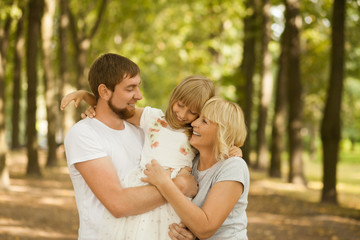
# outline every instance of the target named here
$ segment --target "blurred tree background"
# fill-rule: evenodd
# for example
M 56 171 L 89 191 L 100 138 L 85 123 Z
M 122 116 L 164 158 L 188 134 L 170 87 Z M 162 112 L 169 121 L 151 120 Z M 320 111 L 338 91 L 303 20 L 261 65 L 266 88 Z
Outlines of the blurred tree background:
M 196 74 L 207 76 L 215 82 L 220 96 L 240 104 L 244 110 L 249 131 L 249 136 L 243 150 L 245 159 L 251 167 L 268 171 L 270 177 L 284 177 L 293 184 L 307 185 L 307 180 L 304 173 L 304 160 L 315 161 L 316 157 L 323 163 L 323 185 L 321 202 L 337 203 L 337 165 L 340 160 L 338 152 L 346 149 L 352 152 L 360 141 L 360 69 L 358 65 L 360 61 L 360 0 L 246 0 L 242 1 L 226 0 L 202 0 L 188 1 L 160 0 L 155 2 L 148 0 L 127 1 L 103 0 L 94 1 L 86 0 L 1 0 L 0 5 L 0 187 L 5 188 L 10 184 L 6 156 L 9 149 L 26 148 L 28 158 L 27 175 L 42 176 L 37 153 L 40 148 L 46 149 L 48 154 L 46 167 L 57 166 L 56 150 L 62 143 L 67 131 L 79 118 L 79 111 L 84 111 L 85 103 L 75 112 L 71 105 L 63 113 L 58 109 L 62 96 L 77 89 L 87 89 L 87 75 L 90 65 L 101 53 L 112 52 L 126 56 L 138 64 L 141 69 L 143 100 L 137 105 L 142 106 L 148 105 L 165 109 L 170 92 L 186 76 Z

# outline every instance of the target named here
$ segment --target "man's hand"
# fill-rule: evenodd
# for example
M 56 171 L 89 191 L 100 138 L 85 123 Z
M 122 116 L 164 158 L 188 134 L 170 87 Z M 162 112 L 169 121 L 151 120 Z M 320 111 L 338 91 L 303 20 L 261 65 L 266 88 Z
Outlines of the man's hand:
M 191 172 L 191 168 L 190 167 L 186 167 L 182 169 L 181 169 L 178 174 L 176 178 L 173 179 L 174 182 L 183 193 L 186 196 L 192 198 L 197 194 L 198 190 L 198 184 L 195 180 L 194 176 L 189 172 Z
M 174 223 L 169 226 L 169 231 L 168 233 L 171 239 L 174 240 L 194 240 L 195 238 L 195 237 L 192 232 L 189 231 L 183 223 L 179 223 L 179 224 Z

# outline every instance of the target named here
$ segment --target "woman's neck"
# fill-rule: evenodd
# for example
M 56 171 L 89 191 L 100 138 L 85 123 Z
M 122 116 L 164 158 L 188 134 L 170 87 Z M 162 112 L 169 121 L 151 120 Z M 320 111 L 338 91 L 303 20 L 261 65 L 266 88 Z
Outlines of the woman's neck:
M 198 170 L 201 171 L 205 170 L 210 168 L 217 163 L 217 160 L 215 154 L 213 150 L 199 150 L 200 156 L 200 160 L 198 166 Z

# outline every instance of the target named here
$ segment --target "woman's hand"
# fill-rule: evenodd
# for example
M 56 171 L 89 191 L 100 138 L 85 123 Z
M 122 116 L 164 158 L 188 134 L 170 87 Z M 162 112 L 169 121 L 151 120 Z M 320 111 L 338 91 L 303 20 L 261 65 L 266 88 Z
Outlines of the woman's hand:
M 243 154 L 241 148 L 239 148 L 234 146 L 230 148 L 229 152 L 229 156 L 232 157 L 238 157 L 242 158 L 243 156 Z
M 169 231 L 168 233 L 171 239 L 174 240 L 194 240 L 195 238 L 195 237 L 186 227 L 183 223 L 178 223 L 180 224 L 174 223 L 169 226 Z
M 164 169 L 156 160 L 152 160 L 150 165 L 149 163 L 145 165 L 145 167 L 144 174 L 148 177 L 140 179 L 144 182 L 146 182 L 155 186 L 158 186 L 167 182 L 168 181 L 172 181 L 170 175 L 171 177 L 171 170 L 169 171 Z

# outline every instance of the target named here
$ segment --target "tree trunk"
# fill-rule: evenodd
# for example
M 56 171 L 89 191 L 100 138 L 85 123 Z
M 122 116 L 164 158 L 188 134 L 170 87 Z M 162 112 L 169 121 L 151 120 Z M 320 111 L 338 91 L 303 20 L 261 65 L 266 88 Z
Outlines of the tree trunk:
M 26 60 L 27 78 L 28 82 L 27 97 L 27 152 L 28 159 L 27 172 L 28 175 L 34 175 L 41 176 L 41 174 L 38 157 L 38 145 L 36 125 L 36 115 L 37 103 L 36 105 L 37 89 L 38 80 L 37 71 L 38 43 L 40 32 L 41 17 L 44 3 L 43 0 L 29 0 L 28 9 L 28 28 L 27 37 Z
M 309 159 L 310 161 L 314 161 L 316 157 L 316 142 L 318 130 L 318 127 L 314 124 L 309 127 L 309 134 L 310 138 L 309 147 Z
M 70 28 L 75 50 L 76 74 L 77 72 L 76 81 L 76 85 L 77 89 L 88 89 L 88 83 L 87 85 L 85 70 L 87 65 L 88 53 L 91 45 L 91 41 L 96 33 L 98 29 L 103 15 L 105 10 L 106 6 L 108 0 L 102 0 L 100 3 L 100 7 L 97 16 L 96 21 L 91 30 L 89 34 L 86 33 L 86 29 L 79 29 L 77 28 L 75 16 L 71 12 L 69 8 L 68 11 L 70 23 Z M 85 106 L 79 105 L 77 112 L 77 118 L 80 119 L 80 114 L 86 110 Z M 85 27 L 88 25 L 84 25 Z
M 281 40 L 281 54 L 279 58 L 279 66 L 276 85 L 276 90 L 275 109 L 272 128 L 271 158 L 270 163 L 269 174 L 271 177 L 275 177 L 279 178 L 282 176 L 281 171 L 282 155 L 284 147 L 284 140 L 286 132 L 286 109 L 287 105 L 286 88 L 287 66 L 287 57 L 288 51 L 286 43 L 287 41 L 287 29 L 285 29 L 282 35 Z
M 321 201 L 337 204 L 336 175 L 341 130 L 340 123 L 340 114 L 343 88 L 344 68 L 344 44 L 345 12 L 346 10 L 345 5 L 345 1 L 341 0 L 335 0 L 333 7 L 332 32 L 332 45 L 331 56 L 330 81 L 325 109 L 321 127 L 321 137 L 323 145 L 323 185 Z
M 70 57 L 69 59 L 69 46 L 68 35 L 70 23 L 68 12 L 68 0 L 63 0 L 58 2 L 60 10 L 59 33 L 59 74 L 60 78 L 58 82 L 59 89 L 59 93 L 58 100 L 60 102 L 62 97 L 73 90 L 70 83 L 69 73 L 68 69 Z M 63 142 L 65 135 L 70 129 L 74 123 L 74 119 L 75 111 L 72 107 L 66 111 L 60 111 L 61 133 L 61 142 Z
M 76 84 L 76 88 L 79 89 L 89 90 L 88 83 L 87 85 L 85 70 L 87 66 L 88 52 L 90 48 L 90 44 L 91 40 L 89 39 L 84 39 L 79 45 L 75 47 L 76 67 L 76 80 L 77 78 Z M 85 111 L 87 107 L 84 105 L 79 104 L 79 105 L 76 110 L 76 121 L 80 120 L 81 119 L 80 115 Z
M 267 0 L 262 0 L 262 46 L 261 79 L 260 99 L 258 120 L 257 137 L 257 158 L 256 167 L 260 169 L 265 169 L 268 163 L 269 153 L 266 138 L 266 131 L 268 110 L 272 96 L 273 80 L 271 67 L 272 63 L 272 57 L 268 47 L 269 43 L 271 39 L 271 25 L 270 2 Z
M 245 121 L 248 129 L 248 133 L 247 138 L 243 147 L 243 157 L 245 161 L 249 164 L 250 163 L 251 141 L 251 125 L 252 119 L 253 97 L 253 78 L 255 67 L 256 54 L 257 24 L 257 8 L 256 1 L 250 0 L 246 0 L 246 7 L 248 10 L 249 14 L 245 17 L 244 22 L 245 35 L 243 51 L 242 63 L 239 70 L 241 77 L 239 78 L 244 79 L 245 85 L 245 104 L 244 109 Z M 241 91 L 239 84 L 237 87 L 237 91 Z M 241 103 L 238 104 L 242 105 Z
M 14 60 L 14 71 L 13 82 L 12 111 L 12 115 L 11 122 L 12 120 L 11 146 L 12 150 L 20 147 L 20 139 L 19 141 L 20 133 L 19 127 L 20 123 L 20 110 L 21 88 L 21 69 L 22 61 L 24 54 L 24 46 L 25 40 L 23 35 L 24 21 L 24 14 L 22 14 L 17 23 L 16 33 L 15 37 Z
M 288 126 L 289 138 L 289 182 L 297 184 L 305 185 L 306 183 L 303 170 L 302 147 L 303 149 L 301 133 L 302 125 L 302 113 L 303 109 L 300 64 L 300 46 L 299 33 L 301 26 L 301 19 L 299 6 L 301 1 L 297 0 L 285 0 L 286 8 L 285 14 L 286 22 L 286 28 L 288 28 L 289 39 L 289 51 L 288 60 L 287 81 L 289 109 L 289 122 Z
M 6 136 L 5 119 L 5 77 L 6 54 L 8 49 L 9 37 L 11 23 L 12 19 L 8 15 L 3 25 L 0 20 L 0 189 L 6 189 L 10 186 L 10 181 L 9 174 L 6 162 L 6 155 L 8 147 L 7 146 Z
M 41 34 L 42 36 L 42 44 L 44 76 L 45 95 L 45 99 L 47 112 L 47 121 L 48 125 L 47 138 L 47 144 L 48 150 L 46 166 L 57 166 L 56 148 L 57 150 L 56 135 L 56 131 L 58 127 L 57 123 L 58 107 L 59 105 L 57 101 L 57 85 L 53 68 L 54 68 L 52 54 L 52 48 L 53 24 L 56 4 L 55 0 L 45 0 L 44 13 L 41 26 L 42 30 Z

